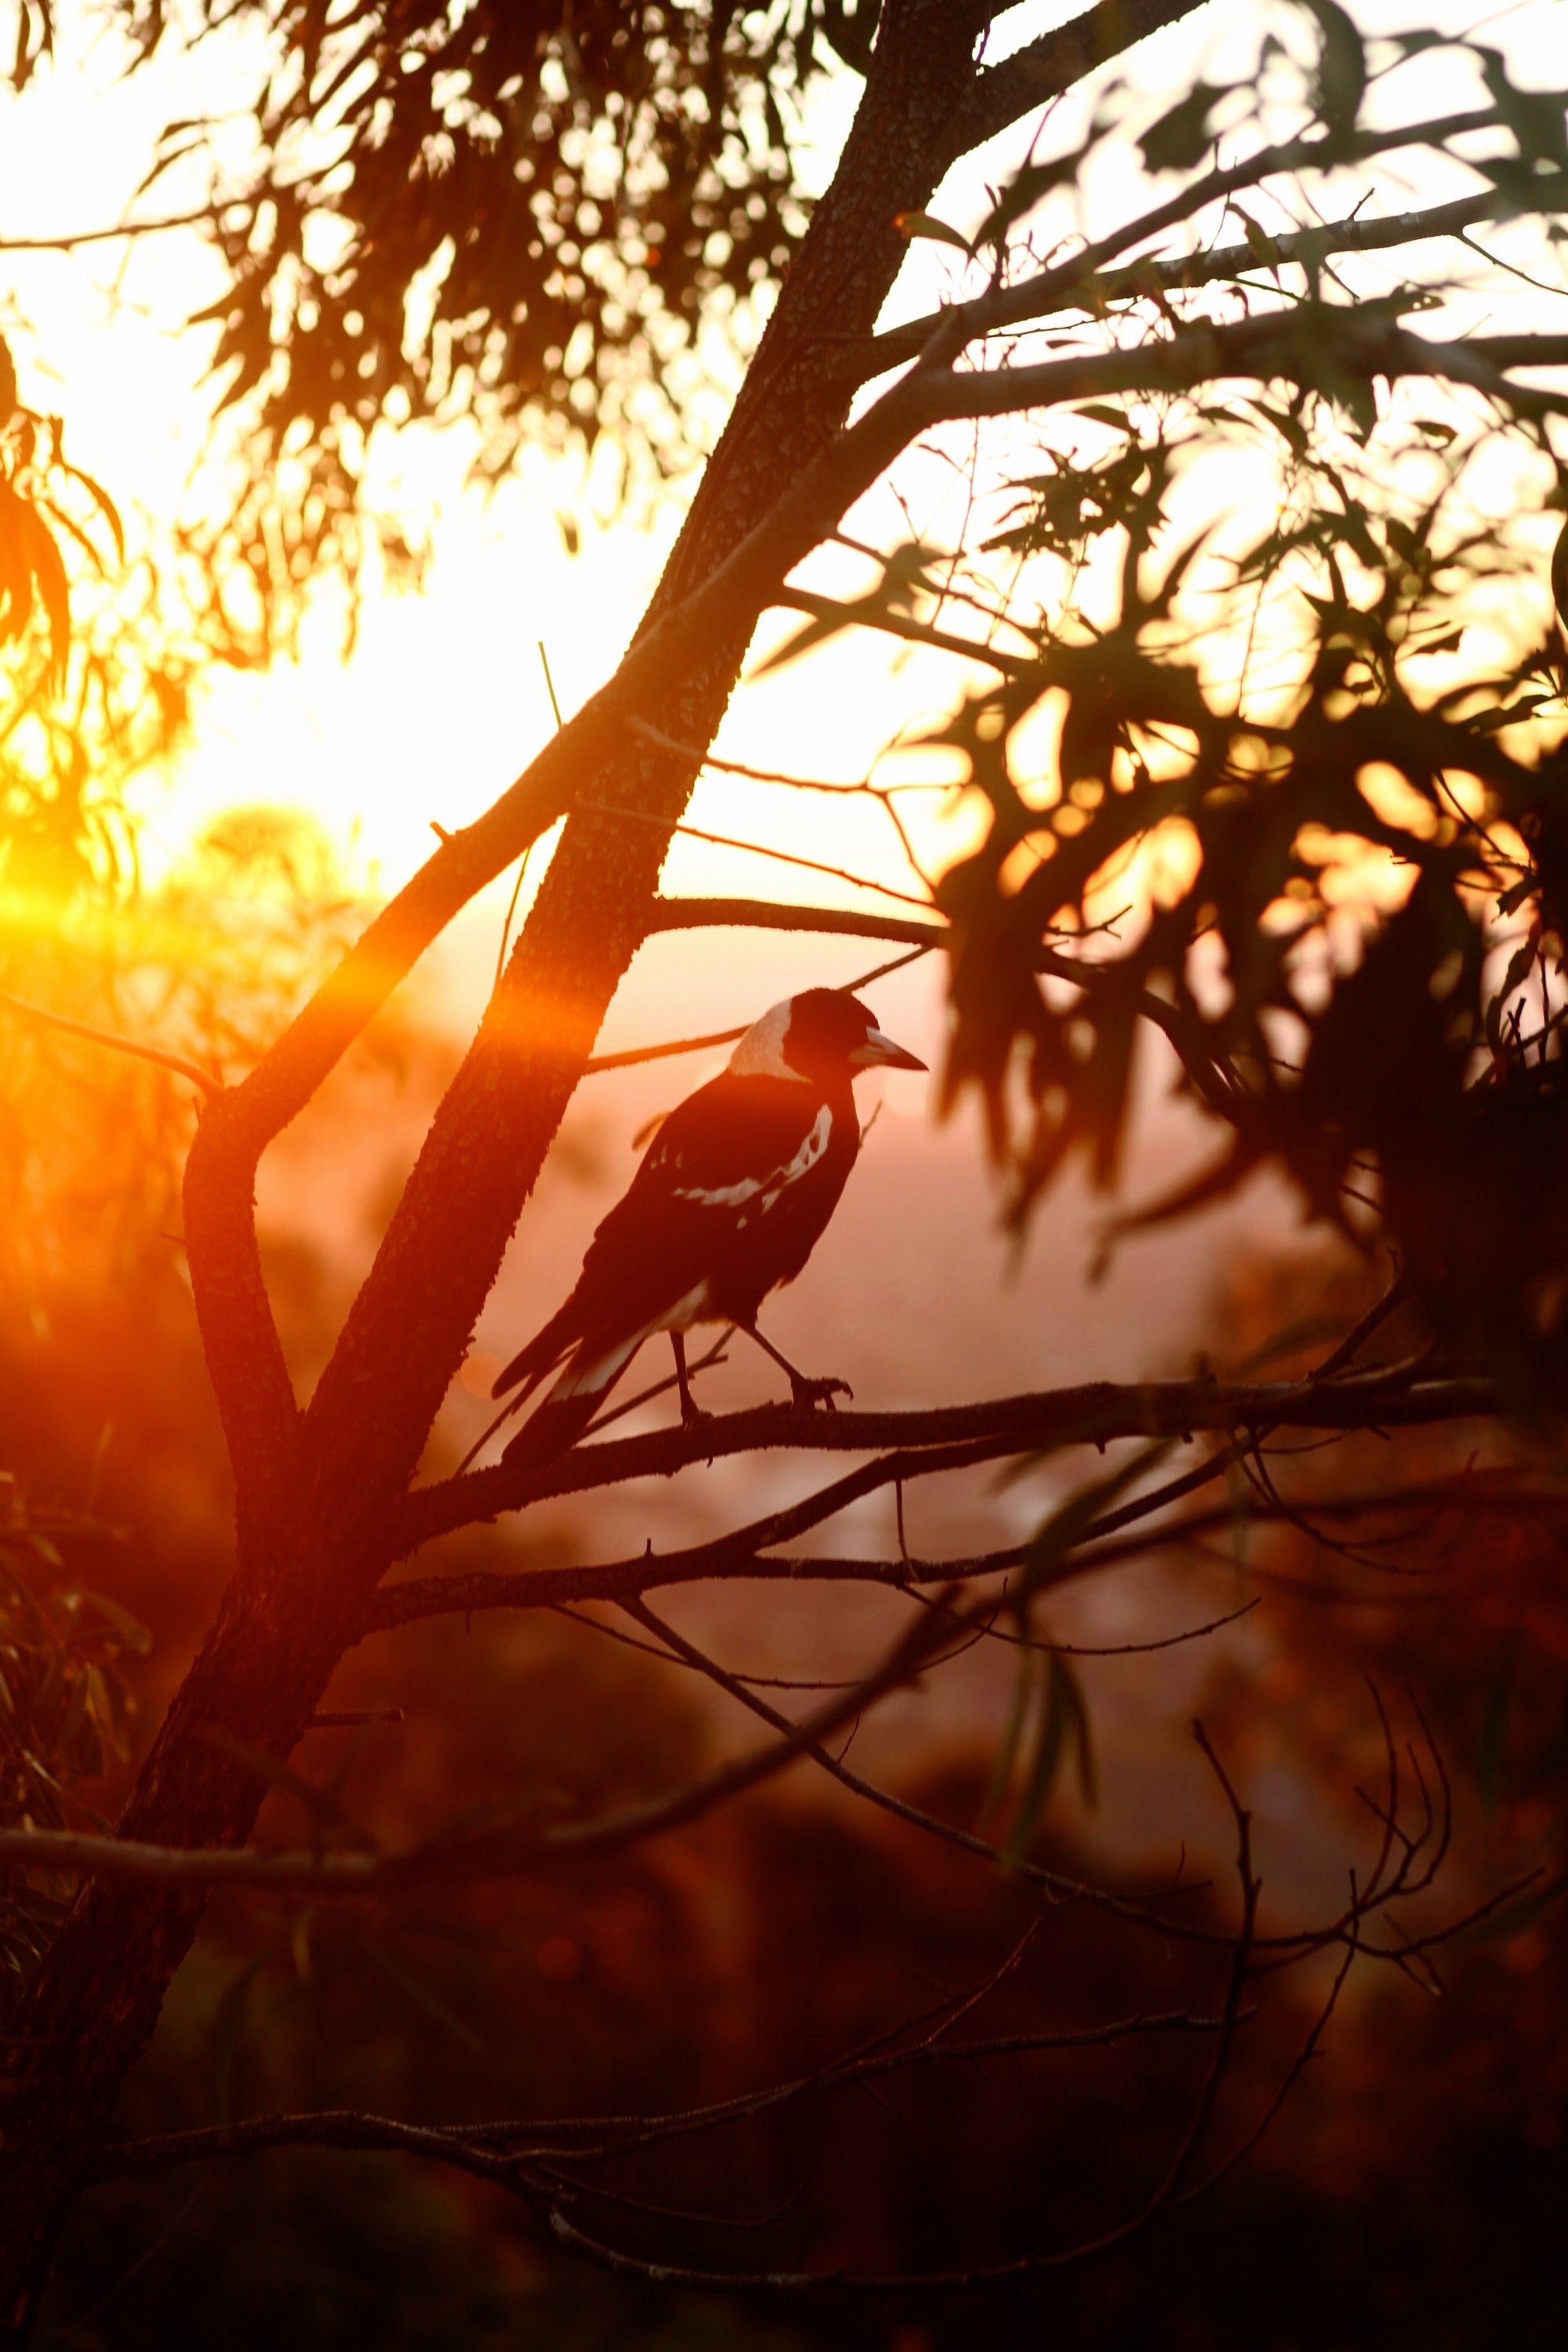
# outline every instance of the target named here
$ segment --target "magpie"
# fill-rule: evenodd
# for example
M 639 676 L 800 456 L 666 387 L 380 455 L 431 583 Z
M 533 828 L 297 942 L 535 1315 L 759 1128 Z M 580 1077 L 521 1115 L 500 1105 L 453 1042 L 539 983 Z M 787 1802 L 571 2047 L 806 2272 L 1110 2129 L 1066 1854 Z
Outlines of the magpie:
M 927 1066 L 884 1034 L 865 1004 L 843 991 L 815 987 L 775 1004 L 743 1034 L 723 1073 L 682 1101 L 661 1123 L 624 1196 L 600 1223 L 570 1298 L 496 1378 L 495 1398 L 519 1388 L 519 1406 L 550 1374 L 558 1373 L 544 1400 L 506 1450 L 507 1460 L 543 1463 L 562 1453 L 583 1433 L 646 1339 L 663 1330 L 671 1337 L 683 1421 L 699 1418 L 689 1384 L 683 1336 L 695 1323 L 718 1322 L 742 1328 L 788 1374 L 795 1405 L 829 1404 L 847 1385 L 802 1375 L 757 1328 L 758 1309 L 771 1291 L 798 1276 L 831 1217 L 858 1152 L 861 1135 L 851 1087 L 858 1071 L 879 1066 L 922 1071 Z

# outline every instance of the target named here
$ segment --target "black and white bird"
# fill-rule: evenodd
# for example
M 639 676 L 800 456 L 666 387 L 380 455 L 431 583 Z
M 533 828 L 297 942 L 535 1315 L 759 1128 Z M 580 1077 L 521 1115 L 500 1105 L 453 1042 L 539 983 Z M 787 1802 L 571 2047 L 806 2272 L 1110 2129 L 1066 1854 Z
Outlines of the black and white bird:
M 807 1380 L 755 1328 L 763 1299 L 800 1274 L 834 1211 L 858 1153 L 861 1135 L 851 1086 L 858 1072 L 879 1066 L 921 1071 L 928 1066 L 881 1032 L 866 1005 L 844 992 L 816 987 L 773 1006 L 744 1034 L 723 1073 L 684 1100 L 661 1124 L 626 1193 L 598 1226 L 571 1297 L 497 1378 L 497 1398 L 521 1385 L 520 1403 L 553 1371 L 558 1374 L 542 1402 L 507 1449 L 509 1460 L 547 1461 L 567 1448 L 586 1427 L 646 1339 L 664 1331 L 672 1339 L 683 1420 L 696 1417 L 687 1374 L 683 1336 L 696 1323 L 729 1323 L 747 1332 L 789 1375 L 796 1405 L 830 1402 L 844 1382 Z

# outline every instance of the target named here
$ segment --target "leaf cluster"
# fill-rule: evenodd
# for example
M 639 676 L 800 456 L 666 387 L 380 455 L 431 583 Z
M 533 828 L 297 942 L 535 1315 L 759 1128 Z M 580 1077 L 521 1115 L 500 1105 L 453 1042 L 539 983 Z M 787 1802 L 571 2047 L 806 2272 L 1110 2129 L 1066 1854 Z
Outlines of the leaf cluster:
M 794 163 L 801 98 L 837 55 L 864 67 L 878 9 L 837 0 L 773 0 L 765 6 L 584 0 L 487 0 L 456 12 L 440 0 L 363 0 L 331 12 L 308 0 L 205 0 L 182 26 L 182 38 L 246 37 L 244 72 L 259 54 L 253 154 L 215 176 L 210 236 L 225 268 L 225 290 L 201 315 L 217 329 L 212 366 L 228 403 L 251 403 L 259 450 L 306 456 L 314 485 L 330 501 L 355 472 L 364 436 L 377 421 L 474 412 L 485 422 L 489 467 L 504 467 L 523 431 L 547 427 L 591 445 L 602 428 L 644 423 L 652 442 L 684 446 L 684 428 L 664 372 L 706 315 L 727 314 L 780 279 L 807 224 Z M 208 150 L 215 125 L 192 119 L 166 125 L 147 185 Z M 117 11 L 141 63 L 173 37 L 166 12 L 126 5 Z
M 19 936 L 36 933 L 65 912 L 77 894 L 123 879 L 133 861 L 121 796 L 131 776 L 168 753 L 184 727 L 195 655 L 188 634 L 171 625 L 163 583 L 146 558 L 127 572 L 125 528 L 110 491 L 66 457 L 64 422 L 22 404 L 10 348 L 0 341 L 0 907 Z
M 1562 721 L 1568 680 L 1554 625 L 1496 669 L 1462 662 L 1468 593 L 1516 572 L 1500 528 L 1448 535 L 1442 520 L 1464 458 L 1436 456 L 1444 486 L 1412 519 L 1355 495 L 1340 467 L 1312 446 L 1301 417 L 1258 399 L 1255 424 L 1292 446 L 1306 499 L 1233 566 L 1235 597 L 1291 575 L 1298 680 L 1284 697 L 1237 696 L 1173 629 L 1195 547 L 1161 557 L 1146 484 L 1161 468 L 1131 437 L 1097 478 L 1120 481 L 1121 609 L 1107 627 L 1040 633 L 1037 656 L 1013 680 L 968 699 L 942 738 L 961 750 L 986 814 L 984 839 L 943 876 L 937 896 L 958 932 L 946 1097 L 977 1089 L 1020 1216 L 1076 1149 L 1111 1187 L 1140 1087 L 1140 1038 L 1162 1032 L 1187 1090 L 1229 1133 L 1217 1157 L 1140 1212 L 1142 1220 L 1184 1213 L 1230 1192 L 1266 1160 L 1283 1166 L 1313 1213 L 1364 1234 L 1367 1208 L 1421 1272 L 1440 1280 L 1471 1339 L 1500 1319 L 1522 1351 L 1548 1269 L 1568 1261 L 1551 1173 L 1564 1155 L 1558 987 L 1568 909 L 1568 770 Z M 1019 777 L 1013 748 L 1045 707 L 1058 719 L 1053 773 Z M 1070 475 L 1038 498 L 1040 543 L 1053 543 L 1052 500 L 1079 498 Z M 1082 940 L 1078 967 L 1046 952 L 1064 933 Z M 1234 641 L 1237 604 L 1222 597 Z
M 90 533 L 94 523 L 107 527 L 118 559 L 124 560 L 123 531 L 114 504 L 102 486 L 70 464 L 64 456 L 62 422 L 58 416 L 45 417 L 20 404 L 16 367 L 8 344 L 0 337 L 0 646 L 26 638 L 40 617 L 45 624 L 48 648 L 47 678 L 52 688 L 62 681 L 70 644 L 70 591 L 60 540 L 73 541 L 101 576 L 103 566 L 100 550 Z
M 1103 104 L 1066 185 L 1049 158 L 1029 165 L 1037 217 L 1004 191 L 992 224 L 1028 231 L 998 256 L 997 321 L 1049 321 L 1051 360 L 1032 370 L 994 343 L 974 362 L 997 393 L 960 414 L 1005 410 L 1009 373 L 1062 387 L 1073 404 L 1040 417 L 1041 462 L 971 499 L 998 515 L 944 566 L 988 624 L 984 656 L 998 672 L 928 739 L 957 754 L 980 837 L 950 864 L 933 893 L 953 932 L 945 1104 L 976 1094 L 1017 1223 L 1075 1153 L 1111 1190 L 1160 1036 L 1165 1069 L 1226 1134 L 1217 1151 L 1111 1229 L 1180 1214 L 1228 1195 L 1266 1163 L 1283 1170 L 1309 1210 L 1365 1243 L 1388 1238 L 1429 1293 L 1443 1337 L 1485 1357 L 1525 1394 L 1558 1379 L 1568 1277 L 1568 1129 L 1561 1055 L 1568 910 L 1568 668 L 1545 575 L 1568 481 L 1558 390 L 1506 372 L 1531 365 L 1525 336 L 1479 364 L 1447 321 L 1426 346 L 1401 322 L 1465 300 L 1466 289 L 1376 222 L 1374 155 L 1394 145 L 1421 150 L 1483 183 L 1477 210 L 1531 215 L 1552 269 L 1563 197 L 1563 94 L 1520 89 L 1495 50 L 1416 34 L 1368 47 L 1332 0 L 1313 0 L 1297 56 L 1268 34 L 1250 77 L 1192 86 L 1138 142 L 1149 173 L 1184 183 L 1078 257 L 1049 235 L 1089 158 L 1128 132 L 1118 102 Z M 1436 46 L 1486 104 L 1367 131 L 1366 94 Z M 813 625 L 904 613 L 943 561 L 898 549 L 879 590 Z M 1387 257 L 1374 291 L 1335 262 L 1371 235 Z M 1247 190 L 1303 227 L 1271 235 L 1240 206 Z M 1561 360 L 1562 339 L 1544 336 L 1538 365 Z M 1500 151 L 1470 160 L 1477 129 Z M 1568 561 L 1551 567 L 1561 607 Z M 1236 216 L 1246 241 L 1216 241 Z

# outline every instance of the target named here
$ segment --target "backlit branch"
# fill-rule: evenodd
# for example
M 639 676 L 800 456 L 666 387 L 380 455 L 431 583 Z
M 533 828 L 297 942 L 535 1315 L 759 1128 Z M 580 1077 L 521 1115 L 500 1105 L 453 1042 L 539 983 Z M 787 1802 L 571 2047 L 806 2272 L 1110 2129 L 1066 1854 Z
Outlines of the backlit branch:
M 542 1466 L 506 1463 L 415 1490 L 399 1510 L 392 1531 L 399 1558 L 458 1528 L 556 1496 L 591 1491 L 637 1477 L 668 1476 L 692 1464 L 770 1449 L 879 1454 L 837 1485 L 836 1507 L 887 1484 L 1042 1448 L 1284 1427 L 1341 1430 L 1416 1425 L 1495 1413 L 1502 1403 L 1495 1382 L 1479 1376 L 1420 1377 L 1376 1371 L 1328 1381 L 1226 1383 L 1205 1380 L 1125 1384 L 1101 1381 L 966 1405 L 909 1412 L 799 1411 L 791 1405 L 766 1405 L 706 1419 L 700 1424 L 589 1445 Z M 798 1506 L 763 1523 L 780 1529 L 758 1543 L 785 1542 L 799 1528 Z
M 14 1014 L 104 1047 L 163 1067 L 193 1083 L 208 1099 L 224 1092 L 223 1081 L 184 1056 L 135 1041 L 28 1003 L 5 991 L 0 991 L 0 1003 Z
M 980 71 L 950 128 L 947 145 L 952 162 L 1050 100 L 1127 47 L 1192 13 L 1198 0 L 1112 0 L 1101 3 L 1030 42 L 1002 61 Z
M 1230 285 L 1248 275 L 1291 266 L 1311 270 L 1336 255 L 1395 250 L 1416 243 L 1452 237 L 1489 219 L 1507 218 L 1514 208 L 1510 198 L 1489 187 L 1446 205 L 1382 216 L 1357 216 L 1276 234 L 1269 238 L 1267 258 L 1253 246 L 1238 243 L 1167 258 L 1145 258 L 1119 269 L 1096 271 L 1086 257 L 1022 279 L 996 296 L 994 332 L 1087 307 L 1090 293 L 1103 302 L 1133 301 L 1156 288 L 1166 295 L 1190 291 L 1207 285 Z M 877 336 L 868 349 L 864 372 L 868 378 L 917 357 L 942 314 L 929 314 Z M 1568 208 L 1568 176 L 1538 181 L 1543 210 Z
M 762 929 L 879 940 L 935 948 L 945 944 L 952 936 L 944 923 L 858 909 L 795 905 L 749 898 L 696 897 L 656 899 L 646 922 L 646 936 L 689 929 L 715 928 Z
M 620 1602 L 659 1589 L 721 1579 L 760 1582 L 874 1584 L 896 1591 L 966 1583 L 1007 1572 L 1020 1565 L 1029 1547 L 1017 1542 L 978 1553 L 937 1559 L 766 1553 L 744 1529 L 712 1542 L 665 1554 L 647 1551 L 597 1564 L 410 1579 L 382 1589 L 366 1617 L 367 1633 L 441 1614 L 470 1615 L 495 1609 L 551 1609 Z M 1472 1515 L 1518 1516 L 1539 1522 L 1546 1512 L 1568 1513 L 1568 1496 L 1532 1487 L 1515 1488 L 1468 1476 L 1321 1496 L 1290 1506 L 1251 1499 L 1242 1514 L 1245 1526 L 1335 1524 L 1404 1513 L 1458 1510 Z M 1239 1510 L 1235 1503 L 1189 1512 L 1122 1536 L 1113 1530 L 1167 1508 L 1190 1481 L 1184 1477 L 1090 1524 L 1049 1579 L 1052 1584 L 1236 1530 Z M 1201 1466 L 1205 1480 L 1224 1468 L 1223 1457 Z

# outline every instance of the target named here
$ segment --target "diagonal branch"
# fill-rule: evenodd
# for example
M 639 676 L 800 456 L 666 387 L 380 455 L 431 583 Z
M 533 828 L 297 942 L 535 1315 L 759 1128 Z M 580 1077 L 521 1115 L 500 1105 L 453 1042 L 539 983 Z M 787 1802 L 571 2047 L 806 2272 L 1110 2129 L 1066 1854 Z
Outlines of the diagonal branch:
M 1464 228 L 1510 214 L 1511 199 L 1490 186 L 1446 205 L 1380 216 L 1361 215 L 1278 234 L 1269 240 L 1274 255 L 1266 264 L 1246 242 L 1165 258 L 1145 258 L 1114 270 L 1094 271 L 1075 261 L 1020 280 L 994 296 L 994 331 L 1091 305 L 1135 299 L 1155 289 L 1166 294 L 1191 291 L 1206 285 L 1233 283 L 1244 274 L 1294 265 L 1310 270 L 1335 255 L 1382 251 L 1460 235 Z M 917 359 L 942 316 L 931 312 L 879 334 L 867 347 L 862 363 L 866 379 Z M 1568 173 L 1556 184 L 1544 178 L 1540 183 L 1542 208 L 1550 212 L 1568 206 Z
M 685 929 L 714 928 L 763 929 L 864 938 L 931 947 L 945 945 L 952 936 L 946 924 L 850 908 L 825 908 L 742 898 L 658 898 L 649 910 L 645 928 L 646 937 Z
M 1100 5 L 1045 34 L 977 76 L 951 126 L 947 160 L 953 163 L 1037 108 L 1044 106 L 1102 64 L 1165 26 L 1194 13 L 1200 0 L 1100 0 Z
M 1006 1573 L 1022 1563 L 1029 1546 L 1019 1542 L 976 1554 L 937 1559 L 763 1553 L 742 1529 L 725 1540 L 665 1554 L 644 1552 L 617 1560 L 571 1568 L 495 1570 L 406 1580 L 382 1589 L 364 1621 L 367 1633 L 441 1614 L 470 1615 L 493 1609 L 549 1609 L 624 1601 L 653 1591 L 718 1579 L 761 1582 L 871 1584 L 900 1591 L 967 1582 Z M 1246 1511 L 1248 1526 L 1290 1525 L 1312 1534 L 1315 1521 L 1345 1522 L 1398 1513 L 1455 1510 L 1542 1522 L 1543 1514 L 1568 1512 L 1568 1496 L 1536 1487 L 1512 1488 L 1468 1476 L 1329 1496 L 1295 1507 L 1252 1501 Z M 1182 1480 L 1088 1527 L 1068 1559 L 1052 1570 L 1051 1585 L 1233 1529 L 1237 1508 L 1229 1502 L 1125 1534 L 1116 1532 L 1136 1510 L 1167 1507 Z M 1408 1572 L 1380 1562 L 1386 1574 Z
M 1036 672 L 1037 663 L 1027 655 L 1010 654 L 995 646 L 937 627 L 868 599 L 841 600 L 791 585 L 782 588 L 772 600 L 773 607 L 803 612 L 817 619 L 848 620 L 880 633 L 980 664 L 1012 680 L 1026 679 Z
M 167 1069 L 193 1083 L 208 1099 L 224 1092 L 223 1081 L 182 1055 L 146 1045 L 33 1004 L 5 991 L 0 991 L 0 1003 L 12 1013 L 37 1023 Z

